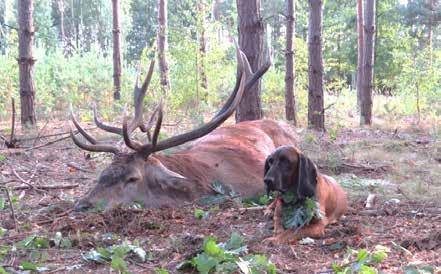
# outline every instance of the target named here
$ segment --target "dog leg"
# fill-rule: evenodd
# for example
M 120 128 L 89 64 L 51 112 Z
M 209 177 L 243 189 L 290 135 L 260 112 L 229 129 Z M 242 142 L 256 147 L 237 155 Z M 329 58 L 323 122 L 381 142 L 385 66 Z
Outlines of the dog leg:
M 264 215 L 265 217 L 270 216 L 273 212 L 273 211 L 276 207 L 277 204 L 280 199 L 278 198 L 275 199 L 275 200 L 268 205 L 267 206 L 265 210 L 264 211 Z
M 324 231 L 327 224 L 326 218 L 321 220 L 317 223 L 309 225 L 300 229 L 300 230 L 296 232 L 292 230 L 285 230 L 275 236 L 265 239 L 264 242 L 269 242 L 275 244 L 282 244 L 286 243 L 295 244 L 299 240 L 306 237 L 316 238 L 320 238 L 324 236 Z

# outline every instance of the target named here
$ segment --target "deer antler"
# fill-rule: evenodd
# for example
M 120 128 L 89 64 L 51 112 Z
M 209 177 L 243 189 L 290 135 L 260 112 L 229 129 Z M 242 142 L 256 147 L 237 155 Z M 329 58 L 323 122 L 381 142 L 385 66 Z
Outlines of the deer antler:
M 248 61 L 244 53 L 243 53 L 236 44 L 238 67 L 237 80 L 235 88 L 225 104 L 219 113 L 213 117 L 211 121 L 198 128 L 186 133 L 179 135 L 157 142 L 157 137 L 158 137 L 162 121 L 162 104 L 160 104 L 158 115 L 153 137 L 152 142 L 144 145 L 130 139 L 129 129 L 126 118 L 123 119 L 123 135 L 126 145 L 146 157 L 152 153 L 180 145 L 208 134 L 219 126 L 235 111 L 243 96 L 245 90 L 250 88 L 266 71 L 270 65 L 269 61 L 254 74 L 252 74 L 252 71 Z

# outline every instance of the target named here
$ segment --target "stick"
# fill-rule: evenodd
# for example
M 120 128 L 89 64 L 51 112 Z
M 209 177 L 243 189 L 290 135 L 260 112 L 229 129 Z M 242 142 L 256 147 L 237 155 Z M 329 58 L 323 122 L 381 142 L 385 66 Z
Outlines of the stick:
M 36 167 L 27 181 L 22 178 L 11 165 L 10 167 L 11 169 L 13 174 L 23 183 L 27 185 L 32 189 L 37 191 L 38 192 L 43 192 L 43 191 L 38 189 L 33 185 L 30 183 L 34 176 L 36 172 L 38 165 Z
M 69 139 L 70 137 L 70 135 L 63 137 L 46 143 L 38 146 L 27 148 L 26 147 L 25 151 L 29 151 L 31 150 L 40 148 L 51 145 L 60 141 L 62 141 L 66 139 Z M 76 134 L 79 132 L 74 133 Z
M 9 191 L 7 188 L 2 186 L 1 188 L 3 188 L 6 193 L 7 198 L 10 205 L 11 216 L 14 222 L 15 230 L 18 232 L 17 220 L 16 217 L 12 202 Z
M 40 190 L 45 190 L 64 189 L 71 189 L 75 188 L 79 186 L 79 184 L 68 184 L 66 185 L 40 186 L 33 187 Z M 18 187 L 13 187 L 12 190 L 21 190 L 32 189 L 32 187 L 30 186 L 16 186 Z
M 39 132 L 38 133 L 32 145 L 32 147 L 34 147 L 39 139 L 40 136 L 43 131 L 46 127 L 48 123 L 48 121 L 46 121 L 46 122 Z
M 369 209 L 373 207 L 375 203 L 376 197 L 376 195 L 371 193 L 367 196 L 365 208 Z
M 9 145 L 10 144 L 13 147 L 15 147 L 15 140 L 14 136 L 15 132 L 15 117 L 16 113 L 15 106 L 15 100 L 13 97 L 11 99 L 12 111 L 11 132 Z
M 93 173 L 92 171 L 85 169 L 74 163 L 70 162 L 71 163 L 67 163 L 67 166 L 71 167 L 84 172 L 89 173 Z

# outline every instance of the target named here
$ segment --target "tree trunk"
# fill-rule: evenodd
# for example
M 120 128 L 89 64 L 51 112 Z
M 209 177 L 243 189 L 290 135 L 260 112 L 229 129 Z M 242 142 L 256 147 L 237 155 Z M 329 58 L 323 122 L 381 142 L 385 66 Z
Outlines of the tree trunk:
M 296 113 L 294 91 L 295 76 L 294 65 L 294 53 L 293 48 L 294 44 L 293 37 L 295 37 L 294 33 L 295 27 L 295 5 L 294 0 L 287 0 L 286 34 L 286 48 L 285 53 L 286 61 L 285 84 L 285 107 L 286 119 L 293 122 L 293 125 L 297 126 Z
M 360 110 L 360 125 L 372 125 L 372 103 L 373 77 L 374 55 L 374 48 L 375 40 L 374 42 L 375 24 L 375 0 L 365 0 L 365 13 L 364 36 L 364 43 L 363 64 L 364 68 L 363 70 L 361 99 Z
M 264 31 L 263 24 L 260 12 L 260 0 L 237 0 L 238 21 L 239 43 L 240 47 L 247 57 L 253 71 L 257 70 L 259 66 L 263 48 L 263 37 Z M 236 112 L 236 122 L 261 119 L 263 115 L 262 111 L 260 94 L 261 92 L 260 80 L 253 86 L 253 87 L 246 91 L 242 100 Z
M 430 10 L 429 19 L 428 33 L 428 37 L 429 57 L 429 65 L 431 69 L 433 66 L 433 28 L 435 12 L 435 6 L 434 4 L 435 0 L 429 0 L 430 2 L 430 7 L 429 5 Z
M 64 0 L 60 0 L 57 2 L 58 6 L 60 15 L 60 39 L 63 47 L 64 49 L 66 37 L 65 36 L 64 19 L 64 11 L 65 9 L 64 4 Z
M 158 0 L 158 36 L 157 40 L 158 48 L 158 54 L 160 73 L 160 81 L 162 88 L 163 94 L 167 94 L 170 89 L 170 83 L 168 73 L 169 69 L 167 59 L 168 42 L 167 31 L 167 0 Z
M 205 27 L 206 5 L 205 0 L 199 0 L 197 4 L 198 15 L 198 22 L 199 44 L 199 57 L 200 55 L 199 62 L 198 70 L 200 81 L 200 85 L 204 93 L 204 97 L 208 96 L 207 92 L 208 86 L 208 80 L 206 74 L 205 62 L 206 56 L 206 46 Z
M 322 44 L 322 24 L 323 4 L 323 0 L 309 0 L 309 9 L 308 42 L 308 77 L 309 81 L 308 96 L 308 125 L 316 129 L 324 130 L 324 103 L 323 80 L 323 67 Z
M 121 64 L 120 41 L 120 9 L 119 0 L 112 0 L 113 18 L 113 67 L 114 73 L 113 77 L 114 83 L 114 99 L 119 100 L 121 96 L 120 94 L 121 88 Z
M 362 88 L 363 68 L 363 50 L 364 52 L 363 44 L 364 40 L 363 15 L 363 0 L 357 0 L 357 23 L 358 41 L 358 45 L 357 66 L 357 88 L 356 86 L 357 92 L 357 108 L 360 109 L 361 97 Z
M 36 122 L 35 107 L 35 95 L 34 72 L 34 64 L 36 60 L 33 57 L 34 26 L 33 25 L 33 0 L 18 0 L 18 12 L 19 34 L 19 56 L 18 60 L 19 68 L 19 85 L 20 91 L 21 113 L 21 124 L 24 126 L 35 126 Z

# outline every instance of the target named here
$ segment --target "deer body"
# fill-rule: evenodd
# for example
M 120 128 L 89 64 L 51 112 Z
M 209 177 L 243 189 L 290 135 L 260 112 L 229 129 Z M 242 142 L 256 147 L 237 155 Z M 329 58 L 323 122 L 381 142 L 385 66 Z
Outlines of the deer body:
M 148 88 L 153 71 L 153 60 L 141 88 L 135 83 L 135 111 L 133 119 L 129 122 L 128 117 L 124 116 L 122 128 L 104 124 L 98 119 L 95 111 L 95 123 L 100 129 L 123 136 L 125 145 L 134 152 L 129 153 L 123 152 L 117 146 L 99 141 L 82 129 L 72 112 L 72 121 L 80 134 L 87 142 L 82 141 L 71 130 L 71 137 L 76 145 L 88 151 L 113 153 L 115 156 L 111 164 L 101 172 L 96 185 L 88 194 L 77 202 L 76 209 L 83 210 L 99 204 L 106 209 L 123 204 L 141 203 L 146 207 L 176 206 L 193 201 L 204 195 L 213 193 L 210 185 L 217 180 L 232 187 L 234 191 L 245 197 L 249 197 L 263 191 L 263 167 L 265 159 L 276 147 L 283 145 L 297 145 L 294 135 L 286 124 L 269 120 L 249 121 L 230 126 L 218 127 L 233 114 L 243 97 L 244 93 L 252 87 L 270 66 L 269 62 L 253 73 L 245 54 L 237 47 L 237 57 L 238 65 L 236 85 L 222 108 L 210 121 L 197 128 L 185 133 L 162 140 L 158 140 L 163 117 L 162 99 L 147 123 L 143 116 L 143 99 Z M 194 141 L 191 147 L 182 151 L 166 155 L 158 152 Z M 145 143 L 132 139 L 131 133 L 138 128 L 147 135 L 149 142 Z M 154 125 L 154 131 L 150 133 Z

